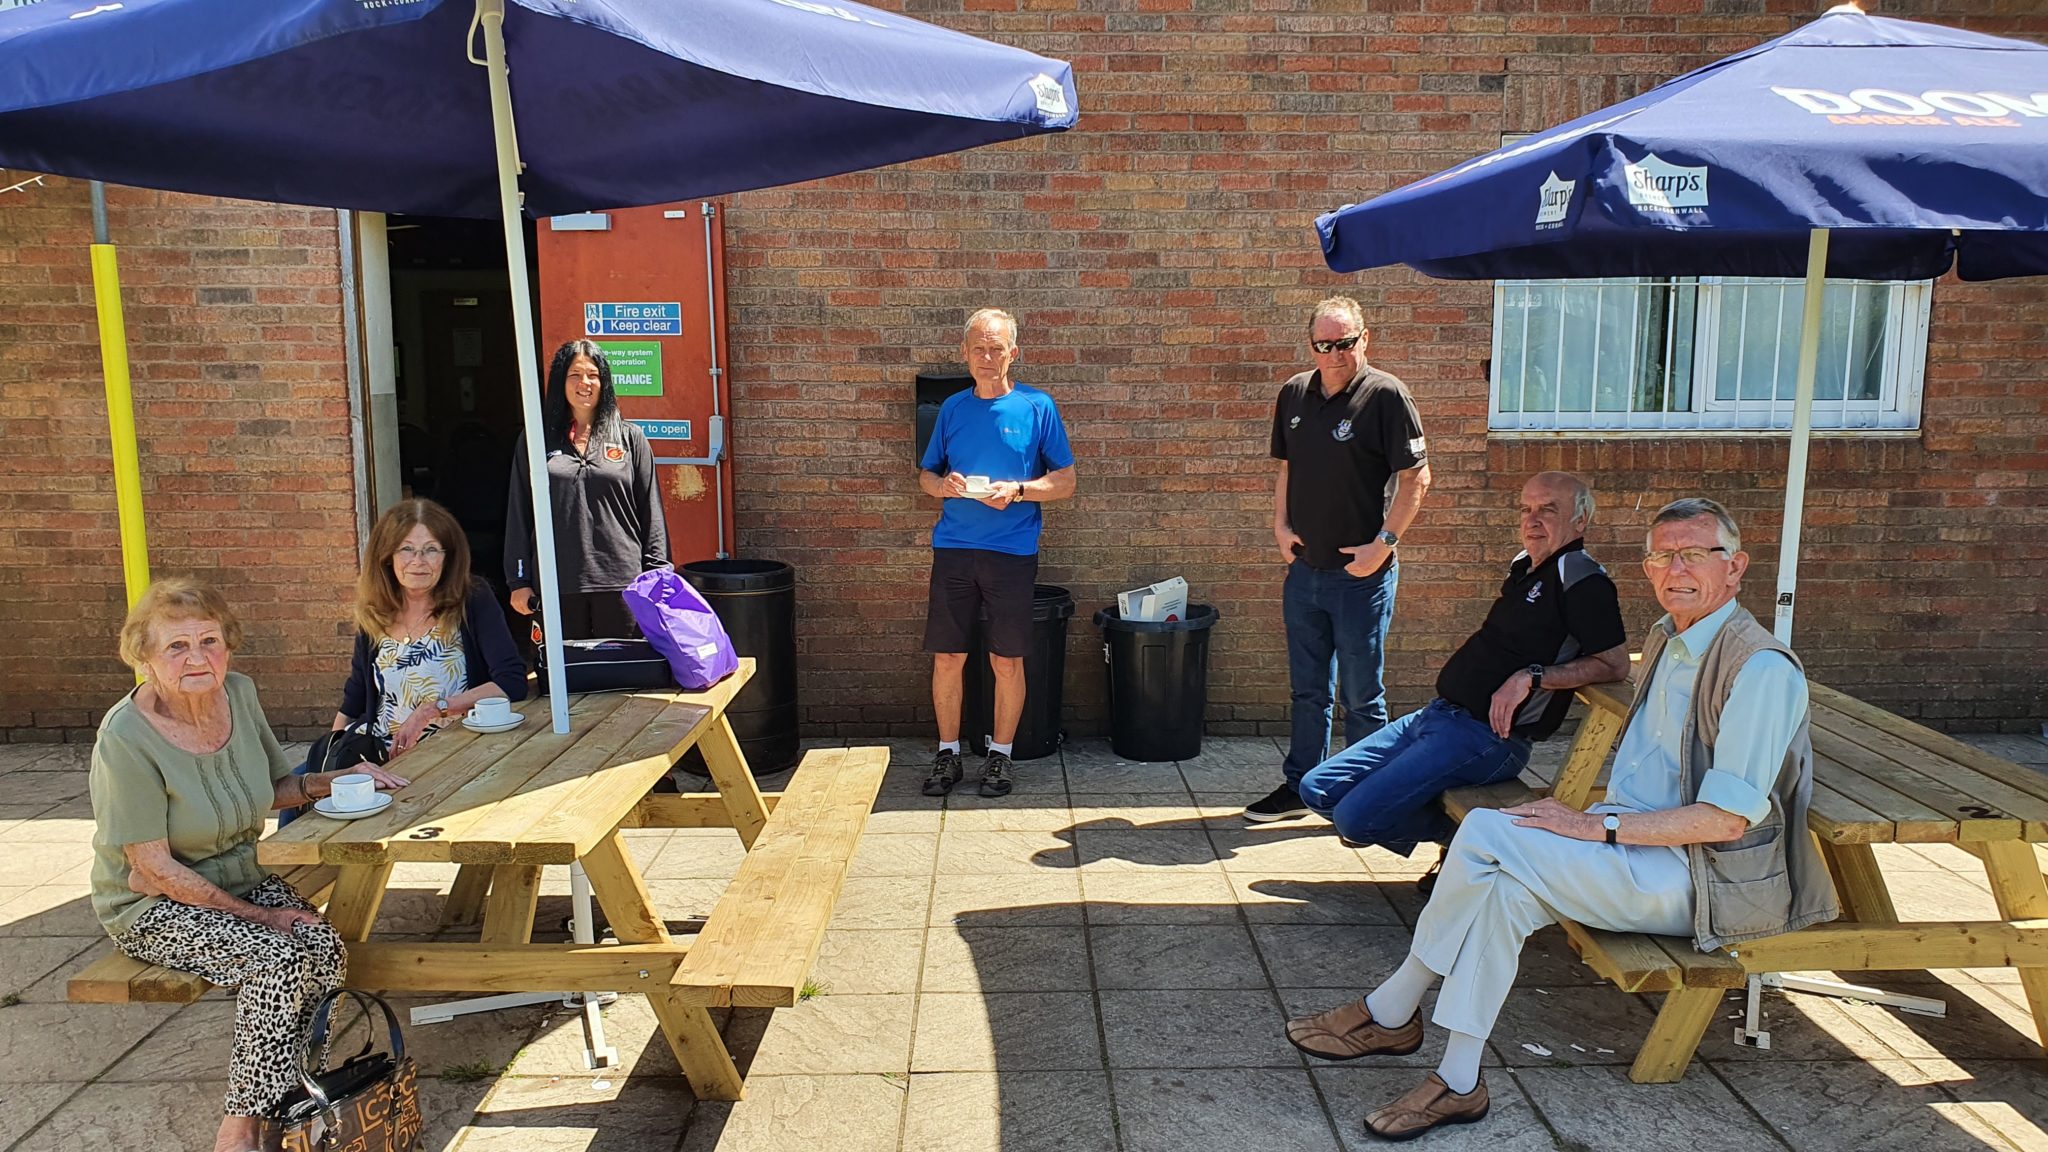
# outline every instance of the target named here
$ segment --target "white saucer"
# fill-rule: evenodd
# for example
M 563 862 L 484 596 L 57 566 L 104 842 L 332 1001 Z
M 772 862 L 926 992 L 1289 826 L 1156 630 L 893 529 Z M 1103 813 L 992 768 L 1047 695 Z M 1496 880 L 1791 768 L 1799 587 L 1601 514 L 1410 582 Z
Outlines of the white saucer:
M 963 495 L 965 498 L 978 500 L 990 498 L 996 495 L 995 489 L 991 488 L 982 490 L 970 489 L 964 490 Z
M 523 723 L 524 718 L 522 714 L 514 712 L 509 720 L 496 724 L 485 724 L 474 720 L 466 714 L 461 720 L 462 726 L 474 732 L 487 734 L 508 731 L 518 727 Z
M 313 805 L 314 810 L 321 815 L 340 820 L 352 820 L 375 814 L 383 810 L 391 804 L 393 797 L 389 794 L 379 792 L 375 798 L 375 802 L 369 807 L 357 810 L 340 810 L 332 807 L 332 797 L 326 797 L 316 800 Z

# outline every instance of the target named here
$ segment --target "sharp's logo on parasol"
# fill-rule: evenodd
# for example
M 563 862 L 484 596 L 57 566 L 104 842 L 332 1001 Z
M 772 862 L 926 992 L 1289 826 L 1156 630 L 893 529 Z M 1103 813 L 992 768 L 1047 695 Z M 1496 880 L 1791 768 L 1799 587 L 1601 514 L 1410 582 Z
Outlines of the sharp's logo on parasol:
M 1553 170 L 1539 188 L 1539 209 L 1535 219 L 1537 229 L 1561 228 L 1566 218 L 1576 185 L 1575 181 L 1563 180 Z
M 1629 203 L 1635 207 L 1665 210 L 1707 207 L 1709 203 L 1707 166 L 1689 167 L 1672 164 L 1650 152 L 1639 164 L 1625 164 Z
M 1032 78 L 1028 83 L 1034 97 L 1038 111 L 1043 115 L 1055 117 L 1066 115 L 1068 108 L 1063 86 L 1048 75 L 1042 73 Z

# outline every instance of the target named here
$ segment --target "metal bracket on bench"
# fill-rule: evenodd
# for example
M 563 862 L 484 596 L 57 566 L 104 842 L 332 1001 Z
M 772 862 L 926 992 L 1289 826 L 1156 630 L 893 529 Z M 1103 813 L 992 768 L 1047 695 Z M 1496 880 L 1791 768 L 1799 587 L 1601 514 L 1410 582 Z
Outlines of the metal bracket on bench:
M 1761 1028 L 1761 988 L 1768 987 L 1871 1002 L 1918 1014 L 1940 1018 L 1946 1016 L 1946 1002 L 1936 999 L 1892 992 L 1843 982 L 1777 973 L 1750 975 L 1748 981 L 1745 1020 L 1735 1031 L 1735 1044 L 1765 1050 L 1770 1048 L 1770 1033 Z

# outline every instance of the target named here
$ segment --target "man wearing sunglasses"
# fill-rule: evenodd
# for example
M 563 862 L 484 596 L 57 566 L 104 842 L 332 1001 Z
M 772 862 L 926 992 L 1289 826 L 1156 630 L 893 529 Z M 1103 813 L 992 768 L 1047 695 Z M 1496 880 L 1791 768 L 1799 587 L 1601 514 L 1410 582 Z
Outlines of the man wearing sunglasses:
M 1362 999 L 1286 1025 L 1289 1041 L 1311 1055 L 1334 1060 L 1413 1053 L 1424 1040 L 1418 1005 L 1431 985 L 1443 978 L 1432 1019 L 1450 1032 L 1442 1063 L 1423 1083 L 1366 1118 L 1366 1126 L 1384 1139 L 1411 1139 L 1439 1125 L 1479 1120 L 1489 1107 L 1479 1059 L 1516 974 L 1525 937 L 1561 917 L 1599 929 L 1688 937 L 1704 952 L 1835 918 L 1836 895 L 1805 822 L 1813 781 L 1807 686 L 1799 660 L 1735 600 L 1749 560 L 1731 516 L 1713 500 L 1687 498 L 1660 509 L 1650 528 L 1643 568 L 1667 614 L 1646 637 L 1634 698 L 1603 800 L 1583 813 L 1548 797 L 1502 810 L 1473 810 L 1458 829 L 1402 967 Z
M 1315 367 L 1288 379 L 1276 402 L 1269 451 L 1279 462 L 1273 527 L 1278 554 L 1287 568 L 1282 592 L 1291 695 L 1290 743 L 1279 788 L 1243 809 L 1246 820 L 1263 822 L 1309 815 L 1297 791 L 1303 775 L 1329 755 L 1333 698 L 1340 690 L 1345 712 L 1345 746 L 1355 745 L 1387 724 L 1382 655 L 1399 579 L 1394 547 L 1412 523 L 1430 481 L 1425 439 L 1412 397 L 1403 381 L 1366 363 L 1369 336 L 1359 302 L 1342 296 L 1321 300 L 1311 312 L 1308 337 Z

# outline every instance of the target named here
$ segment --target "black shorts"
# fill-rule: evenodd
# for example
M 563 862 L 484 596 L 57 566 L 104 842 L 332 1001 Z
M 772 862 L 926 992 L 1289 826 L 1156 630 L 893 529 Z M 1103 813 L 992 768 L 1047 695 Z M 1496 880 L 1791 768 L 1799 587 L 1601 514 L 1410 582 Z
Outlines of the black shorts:
M 1029 651 L 1038 557 L 978 549 L 934 548 L 924 649 L 933 653 L 967 653 L 973 648 L 972 639 L 978 618 L 985 618 L 988 650 L 997 656 L 1022 658 Z

